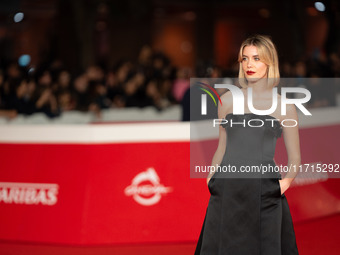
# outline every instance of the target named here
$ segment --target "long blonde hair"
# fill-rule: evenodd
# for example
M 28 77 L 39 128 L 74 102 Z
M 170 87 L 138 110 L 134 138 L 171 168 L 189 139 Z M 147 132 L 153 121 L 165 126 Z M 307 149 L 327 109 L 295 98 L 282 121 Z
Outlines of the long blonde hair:
M 245 77 L 243 68 L 242 67 L 243 51 L 246 46 L 256 46 L 260 59 L 264 63 L 268 66 L 267 73 L 268 81 L 268 85 L 272 87 L 276 86 L 279 82 L 280 78 L 278 56 L 276 48 L 270 37 L 263 35 L 253 35 L 245 40 L 242 44 L 240 48 L 238 59 L 239 65 L 240 66 L 239 71 L 239 82 L 241 86 L 245 88 L 248 86 L 247 81 Z

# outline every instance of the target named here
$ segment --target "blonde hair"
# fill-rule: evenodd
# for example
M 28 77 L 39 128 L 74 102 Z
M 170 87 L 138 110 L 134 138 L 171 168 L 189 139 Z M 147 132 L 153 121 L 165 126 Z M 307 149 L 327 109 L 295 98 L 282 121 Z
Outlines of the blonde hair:
M 243 51 L 246 46 L 256 46 L 260 59 L 264 63 L 268 66 L 267 71 L 268 85 L 272 87 L 276 86 L 279 82 L 280 78 L 279 70 L 278 57 L 277 51 L 275 46 L 270 38 L 270 37 L 262 35 L 255 35 L 246 39 L 242 44 L 240 48 L 238 59 L 239 65 L 240 66 L 239 71 L 239 82 L 242 87 L 247 88 L 248 84 L 244 74 L 244 71 L 242 67 Z

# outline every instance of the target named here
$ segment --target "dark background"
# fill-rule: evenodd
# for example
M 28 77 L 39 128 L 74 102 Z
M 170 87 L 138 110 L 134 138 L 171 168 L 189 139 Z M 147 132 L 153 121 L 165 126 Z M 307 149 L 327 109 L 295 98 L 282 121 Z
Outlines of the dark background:
M 1 0 L 0 5 L 0 41 L 1 63 L 9 61 L 23 54 L 29 54 L 32 58 L 32 65 L 61 60 L 69 70 L 76 71 L 95 63 L 110 67 L 122 59 L 136 59 L 143 44 L 149 44 L 155 49 L 160 50 L 167 54 L 176 66 L 186 66 L 193 67 L 201 61 L 210 61 L 222 67 L 230 67 L 235 62 L 240 43 L 248 35 L 254 33 L 262 33 L 271 35 L 278 48 L 281 61 L 295 61 L 322 54 L 339 53 L 339 1 L 323 1 L 326 7 L 326 12 L 318 12 L 314 7 L 314 1 L 296 1 L 292 0 L 282 1 L 252 1 L 248 0 L 228 1 L 216 0 L 212 1 L 194 0 L 186 0 L 140 1 L 136 0 L 114 1 L 92 0 Z M 13 17 L 18 10 L 25 14 L 24 21 L 14 24 Z
M 271 37 L 278 49 L 281 77 L 303 78 L 340 77 L 340 1 L 323 1 L 325 11 L 316 10 L 315 1 L 276 1 L 264 0 L 260 1 L 240 0 L 236 1 L 150 0 L 143 1 L 135 0 L 116 1 L 92 0 L 1 0 L 0 6 L 0 116 L 11 119 L 20 114 L 30 115 L 41 111 L 50 117 L 60 116 L 65 111 L 79 111 L 94 112 L 99 120 L 103 109 L 134 107 L 142 108 L 150 106 L 160 111 L 174 105 L 189 105 L 184 101 L 191 77 L 215 78 L 220 77 L 236 77 L 238 72 L 237 54 L 242 41 L 251 34 L 265 34 Z M 303 85 L 313 91 L 309 107 L 335 106 L 337 89 L 332 84 L 327 87 Z M 25 66 L 18 66 L 18 58 L 25 54 L 30 55 L 30 62 Z M 14 15 L 20 11 L 25 15 L 21 22 L 14 22 Z

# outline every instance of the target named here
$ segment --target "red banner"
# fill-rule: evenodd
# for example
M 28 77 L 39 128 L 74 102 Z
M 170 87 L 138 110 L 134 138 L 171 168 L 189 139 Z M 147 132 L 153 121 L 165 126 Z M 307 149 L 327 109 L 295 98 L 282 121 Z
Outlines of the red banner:
M 144 141 L 115 142 L 109 139 L 106 143 L 102 143 L 97 126 L 88 126 L 85 143 L 75 136 L 84 131 L 82 127 L 68 127 L 75 135 L 65 132 L 79 142 L 67 142 L 64 129 L 56 127 L 52 130 L 42 127 L 34 132 L 47 137 L 36 142 L 24 139 L 25 135 L 32 137 L 31 131 L 23 132 L 24 128 L 12 131 L 12 137 L 20 137 L 12 142 L 7 141 L 0 143 L 1 166 L 0 185 L 0 239 L 53 243 L 76 244 L 106 244 L 196 241 L 202 225 L 209 196 L 205 179 L 191 179 L 189 169 L 190 139 L 174 138 L 159 141 L 153 140 L 147 141 L 152 134 L 140 135 Z M 286 193 L 294 221 L 300 221 L 332 214 L 340 211 L 340 198 L 339 179 L 328 179 L 319 180 L 300 179 L 299 183 L 295 183 Z M 300 129 L 302 163 L 339 163 L 338 151 L 339 137 L 340 125 Z M 287 160 L 282 137 L 278 142 L 275 158 L 278 164 L 284 164 Z M 123 124 L 118 127 L 127 132 L 140 132 L 142 124 L 135 125 Z M 154 124 L 160 133 L 164 131 L 162 124 Z M 206 141 L 212 147 L 217 144 L 217 139 Z M 106 126 L 110 132 L 115 133 L 114 125 Z M 97 138 L 91 140 L 88 133 Z M 215 150 L 211 149 L 211 157 Z

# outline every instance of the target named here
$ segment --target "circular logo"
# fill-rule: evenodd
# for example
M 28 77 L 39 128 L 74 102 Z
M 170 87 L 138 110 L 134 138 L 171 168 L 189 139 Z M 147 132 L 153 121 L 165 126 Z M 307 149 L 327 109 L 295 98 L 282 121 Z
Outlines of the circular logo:
M 147 206 L 153 205 L 159 202 L 163 194 L 165 194 L 172 191 L 172 188 L 166 187 L 160 183 L 159 177 L 156 172 L 152 167 L 143 172 L 140 173 L 134 177 L 130 186 L 126 187 L 124 192 L 128 196 L 132 196 L 134 200 L 138 203 L 142 205 Z

